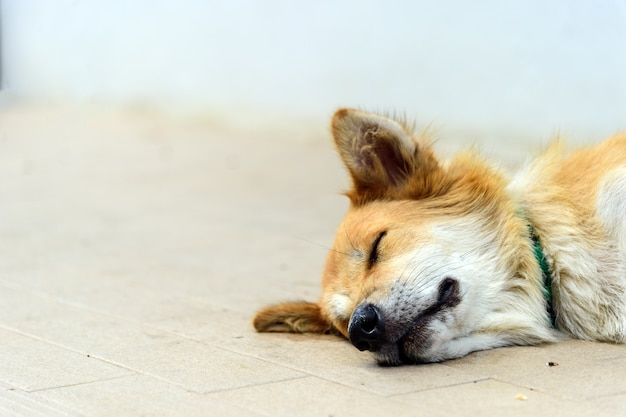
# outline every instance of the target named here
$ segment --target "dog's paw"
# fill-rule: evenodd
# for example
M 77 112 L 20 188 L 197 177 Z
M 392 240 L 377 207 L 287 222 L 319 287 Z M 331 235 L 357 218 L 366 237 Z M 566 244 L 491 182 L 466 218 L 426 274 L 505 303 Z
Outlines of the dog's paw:
M 253 326 L 259 332 L 277 332 L 300 333 L 332 333 L 333 327 L 330 322 L 324 318 L 319 305 L 315 303 L 300 301 L 302 302 L 289 302 L 273 305 L 260 310 L 255 316 L 253 320 Z

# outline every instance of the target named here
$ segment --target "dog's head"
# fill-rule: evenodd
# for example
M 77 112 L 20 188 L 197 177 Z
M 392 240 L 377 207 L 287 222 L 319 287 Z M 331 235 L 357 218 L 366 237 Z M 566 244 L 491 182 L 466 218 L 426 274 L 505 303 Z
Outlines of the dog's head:
M 552 339 L 541 293 L 541 276 L 531 250 L 525 224 L 507 195 L 503 176 L 469 152 L 444 165 L 436 159 L 425 137 L 415 137 L 404 123 L 374 114 L 342 108 L 333 117 L 332 130 L 337 149 L 352 178 L 352 187 L 347 194 L 351 202 L 349 210 L 337 233 L 333 248 L 329 252 L 322 280 L 323 297 L 319 303 L 286 303 L 266 308 L 256 315 L 254 325 L 260 331 L 321 332 L 339 331 L 359 349 L 372 351 L 380 363 L 393 364 L 439 361 L 462 356 L 472 351 L 511 344 L 525 344 Z

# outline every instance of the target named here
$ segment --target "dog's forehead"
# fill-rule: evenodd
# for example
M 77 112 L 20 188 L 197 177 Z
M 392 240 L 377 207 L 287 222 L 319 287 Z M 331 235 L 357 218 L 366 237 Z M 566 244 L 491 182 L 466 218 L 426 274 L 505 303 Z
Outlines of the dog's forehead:
M 428 210 L 423 208 L 417 201 L 407 200 L 403 201 L 376 201 L 360 206 L 354 206 L 349 209 L 337 232 L 337 241 L 349 244 L 356 243 L 354 239 L 374 240 L 381 232 L 392 232 L 396 230 L 417 230 L 431 227 L 437 216 Z
M 398 201 L 387 201 L 381 200 L 371 202 L 367 204 L 358 206 L 351 206 L 346 215 L 344 222 L 345 225 L 354 228 L 366 230 L 384 228 L 389 227 L 396 223 L 400 223 L 409 222 L 414 223 L 420 219 L 429 216 L 417 201 L 406 200 Z

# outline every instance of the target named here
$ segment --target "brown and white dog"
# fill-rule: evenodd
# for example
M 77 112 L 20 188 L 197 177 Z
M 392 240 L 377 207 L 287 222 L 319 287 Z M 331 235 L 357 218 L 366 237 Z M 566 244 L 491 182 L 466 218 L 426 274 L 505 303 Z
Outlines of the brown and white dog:
M 558 141 L 510 182 L 501 172 L 472 152 L 463 153 L 443 164 L 433 154 L 426 137 L 413 134 L 404 122 L 359 110 L 341 109 L 333 116 L 332 131 L 338 151 L 352 178 L 352 188 L 347 194 L 352 202 L 328 256 L 322 280 L 323 294 L 319 303 L 298 302 L 277 304 L 257 312 L 253 326 L 260 332 L 340 332 L 360 350 L 371 350 L 380 364 L 434 362 L 461 357 L 474 351 L 510 345 L 530 345 L 559 340 L 563 334 L 586 340 L 626 343 L 626 134 L 618 135 L 594 147 L 565 154 Z

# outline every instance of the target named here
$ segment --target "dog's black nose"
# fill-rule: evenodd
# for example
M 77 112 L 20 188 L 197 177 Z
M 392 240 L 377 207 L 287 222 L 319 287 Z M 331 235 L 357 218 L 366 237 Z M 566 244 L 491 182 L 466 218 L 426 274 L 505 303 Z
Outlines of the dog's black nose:
M 384 336 L 384 324 L 378 308 L 371 304 L 362 304 L 357 307 L 353 313 L 350 322 L 348 330 L 350 342 L 361 351 L 368 350 L 373 352 L 380 349 Z

